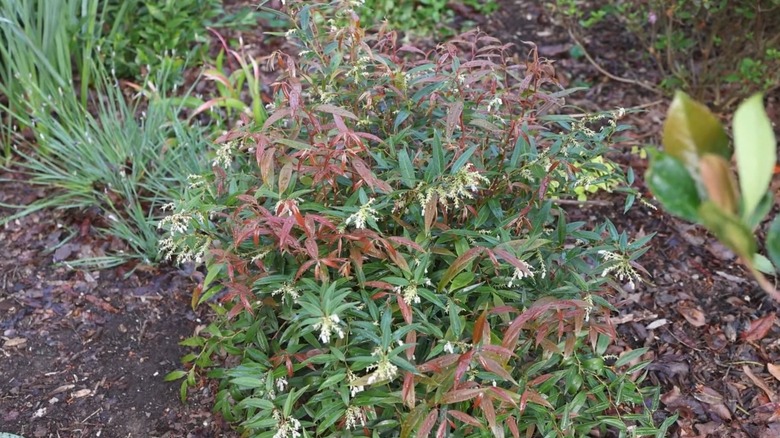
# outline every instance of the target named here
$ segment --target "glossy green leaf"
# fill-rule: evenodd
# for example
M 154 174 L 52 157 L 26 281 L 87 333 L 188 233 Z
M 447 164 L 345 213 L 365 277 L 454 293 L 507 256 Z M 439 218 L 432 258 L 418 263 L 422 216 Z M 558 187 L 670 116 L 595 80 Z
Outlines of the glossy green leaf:
M 743 218 L 750 217 L 766 192 L 772 177 L 777 158 L 776 149 L 776 141 L 771 123 L 763 106 L 763 98 L 762 94 L 756 94 L 742 103 L 734 114 L 734 123 L 733 127 L 736 159 L 740 186 L 743 198 Z
M 725 212 L 712 202 L 708 201 L 701 204 L 699 211 L 699 215 L 704 225 L 725 245 L 746 261 L 751 262 L 757 246 L 753 235 L 746 225 L 735 216 Z
M 651 156 L 651 162 L 645 176 L 646 183 L 655 197 L 669 213 L 692 222 L 698 222 L 698 209 L 701 202 L 695 182 L 681 161 L 668 154 L 654 151 Z
M 775 267 L 780 267 L 780 214 L 774 218 L 771 224 L 765 241 L 765 247 L 770 258 Z
M 774 275 L 775 271 L 775 267 L 769 259 L 760 253 L 756 253 L 753 257 L 754 267 L 762 273 L 769 275 Z
M 731 158 L 731 150 L 728 139 L 721 123 L 707 107 L 695 101 L 684 93 L 678 91 L 668 110 L 663 132 L 663 143 L 666 152 L 683 162 L 688 169 L 695 169 L 698 165 L 698 158 L 706 153 L 719 155 L 727 159 Z

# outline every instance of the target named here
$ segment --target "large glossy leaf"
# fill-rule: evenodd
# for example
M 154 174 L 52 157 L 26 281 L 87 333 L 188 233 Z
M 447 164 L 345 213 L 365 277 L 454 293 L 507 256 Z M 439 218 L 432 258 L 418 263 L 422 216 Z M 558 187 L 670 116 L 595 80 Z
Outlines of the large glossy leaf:
M 708 198 L 724 211 L 730 213 L 736 214 L 738 207 L 738 195 L 736 182 L 729 167 L 729 163 L 723 158 L 719 156 L 711 154 L 706 154 L 700 158 L 700 173 L 702 182 L 707 192 Z
M 698 103 L 682 92 L 677 91 L 668 111 L 663 132 L 663 142 L 665 151 L 683 162 L 688 169 L 696 169 L 698 165 L 698 158 L 706 153 L 719 155 L 726 159 L 730 159 L 731 151 L 728 138 L 720 122 L 705 105 Z
M 701 204 L 699 211 L 699 215 L 703 224 L 724 244 L 747 262 L 752 264 L 752 260 L 757 248 L 754 236 L 744 223 L 739 220 L 736 216 L 725 212 L 710 200 Z
M 743 218 L 749 218 L 766 192 L 773 174 L 775 164 L 777 160 L 776 151 L 776 141 L 770 121 L 763 107 L 763 98 L 762 94 L 756 94 L 742 103 L 734 114 L 734 131 L 735 153 L 739 178 L 739 182 L 743 198 Z
M 651 162 L 645 177 L 646 183 L 655 197 L 669 213 L 692 222 L 698 222 L 698 210 L 701 200 L 695 182 L 681 161 L 668 154 L 655 151 L 651 151 Z
M 776 268 L 780 267 L 780 214 L 774 218 L 771 224 L 765 241 L 767 252 L 772 262 Z

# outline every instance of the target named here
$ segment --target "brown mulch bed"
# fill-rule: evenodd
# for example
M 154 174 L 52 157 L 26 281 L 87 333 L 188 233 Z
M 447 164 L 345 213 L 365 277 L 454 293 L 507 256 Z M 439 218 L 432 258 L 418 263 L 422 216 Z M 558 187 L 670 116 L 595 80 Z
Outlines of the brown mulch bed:
M 188 351 L 177 342 L 192 335 L 209 316 L 190 309 L 190 294 L 199 274 L 188 269 L 130 270 L 126 267 L 99 271 L 72 269 L 62 262 L 95 252 L 95 247 L 107 244 L 90 229 L 87 214 L 43 210 L 0 228 L 0 331 L 0 430 L 30 437 L 227 437 L 235 435 L 211 410 L 215 387 L 207 382 L 190 394 L 187 405 L 180 402 L 177 383 L 165 383 L 161 377 L 180 366 L 179 359 Z M 662 387 L 662 406 L 656 416 L 659 422 L 676 412 L 681 416 L 669 437 L 780 437 L 780 327 L 774 318 L 779 306 L 766 297 L 736 262 L 734 256 L 702 231 L 641 204 L 622 215 L 622 198 L 613 195 L 569 210 L 577 219 L 608 219 L 634 236 L 656 233 L 649 252 L 639 260 L 652 276 L 635 290 L 628 289 L 611 297 L 619 312 L 615 317 L 623 346 L 651 348 L 649 381 Z M 484 31 L 516 45 L 518 60 L 524 57 L 534 41 L 541 56 L 556 60 L 556 71 L 561 82 L 570 86 L 585 84 L 591 88 L 573 95 L 568 101 L 579 111 L 639 107 L 644 111 L 630 116 L 629 122 L 635 126 L 615 158 L 641 176 L 647 163 L 630 149 L 657 141 L 668 100 L 634 84 L 609 80 L 584 58 L 571 57 L 574 44 L 567 31 L 540 2 L 528 0 L 501 0 L 500 11 L 491 18 L 476 17 Z M 658 79 L 655 71 L 617 24 L 606 22 L 593 36 L 582 41 L 602 68 L 619 77 L 653 82 Z M 17 181 L 0 182 L 0 203 L 25 205 L 48 194 L 26 186 L 16 173 L 0 175 Z M 261 53 L 268 49 L 265 36 L 248 34 L 243 39 Z M 780 115 L 779 97 L 770 97 L 770 115 Z M 14 212 L 0 208 L 0 215 Z

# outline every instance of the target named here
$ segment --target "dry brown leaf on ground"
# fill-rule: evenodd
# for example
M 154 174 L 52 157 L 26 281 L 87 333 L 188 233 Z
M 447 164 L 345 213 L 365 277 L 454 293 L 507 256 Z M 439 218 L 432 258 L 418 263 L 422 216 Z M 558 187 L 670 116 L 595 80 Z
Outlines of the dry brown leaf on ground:
M 16 337 L 15 338 L 11 338 L 7 339 L 3 345 L 4 348 L 18 347 L 22 346 L 26 344 L 27 340 L 26 338 Z
M 742 333 L 742 337 L 745 341 L 750 342 L 758 341 L 764 338 L 772 327 L 776 319 L 776 314 L 772 312 L 758 319 L 751 321 L 750 326 L 746 331 Z
M 706 323 L 706 319 L 704 314 L 700 307 L 694 305 L 688 301 L 680 301 L 677 306 L 677 311 L 692 325 L 696 327 L 703 327 Z
M 768 386 L 763 380 L 755 375 L 752 371 L 748 365 L 743 365 L 743 371 L 753 383 L 766 393 L 767 397 L 773 402 L 777 402 L 777 396 Z
M 780 381 L 780 365 L 773 364 L 768 362 L 767 367 L 767 368 L 770 374 L 778 380 Z

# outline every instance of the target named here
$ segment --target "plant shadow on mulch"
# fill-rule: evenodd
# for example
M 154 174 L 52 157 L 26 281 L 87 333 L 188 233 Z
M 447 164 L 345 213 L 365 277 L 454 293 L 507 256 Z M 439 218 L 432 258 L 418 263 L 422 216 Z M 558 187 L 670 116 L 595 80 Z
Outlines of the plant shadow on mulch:
M 214 386 L 206 381 L 181 404 L 177 383 L 165 383 L 162 376 L 180 367 L 179 359 L 188 351 L 177 343 L 192 334 L 208 315 L 190 310 L 191 291 L 200 273 L 184 269 L 126 272 L 126 268 L 92 271 L 70 269 L 60 262 L 97 254 L 110 242 L 92 235 L 88 215 L 44 210 L 14 222 L 0 230 L 0 350 L 0 431 L 35 437 L 227 437 L 236 436 L 211 410 Z M 778 305 L 767 298 L 736 263 L 734 256 L 702 231 L 641 204 L 622 215 L 623 197 L 603 194 L 580 206 L 569 208 L 571 218 L 585 220 L 606 217 L 634 236 L 656 233 L 649 252 L 638 260 L 650 274 L 649 282 L 610 297 L 619 312 L 614 317 L 621 339 L 613 351 L 650 347 L 650 381 L 662 387 L 662 405 L 656 416 L 659 422 L 676 412 L 681 415 L 669 437 L 780 437 L 780 395 L 780 355 L 780 328 L 774 318 Z M 589 90 L 572 95 L 568 103 L 588 111 L 645 105 L 645 110 L 628 121 L 637 127 L 617 149 L 616 160 L 642 174 L 647 163 L 630 149 L 656 142 L 668 101 L 634 85 L 607 80 L 584 59 L 569 57 L 573 44 L 567 33 L 538 1 L 502 0 L 499 12 L 488 19 L 472 16 L 486 32 L 515 45 L 520 60 L 531 47 L 523 41 L 535 42 L 541 56 L 556 60 L 556 70 L 562 83 L 570 85 L 589 84 Z M 638 53 L 617 25 L 606 24 L 597 38 L 583 41 L 603 68 L 618 75 L 655 82 L 653 67 Z M 0 175 L 17 181 L 0 183 L 0 203 L 25 205 L 48 194 L 25 185 L 17 173 Z M 778 96 L 770 98 L 770 114 L 778 114 Z M 0 214 L 13 214 L 9 209 L 0 209 Z M 640 179 L 637 187 L 647 194 Z M 259 46 L 264 39 L 255 35 Z

